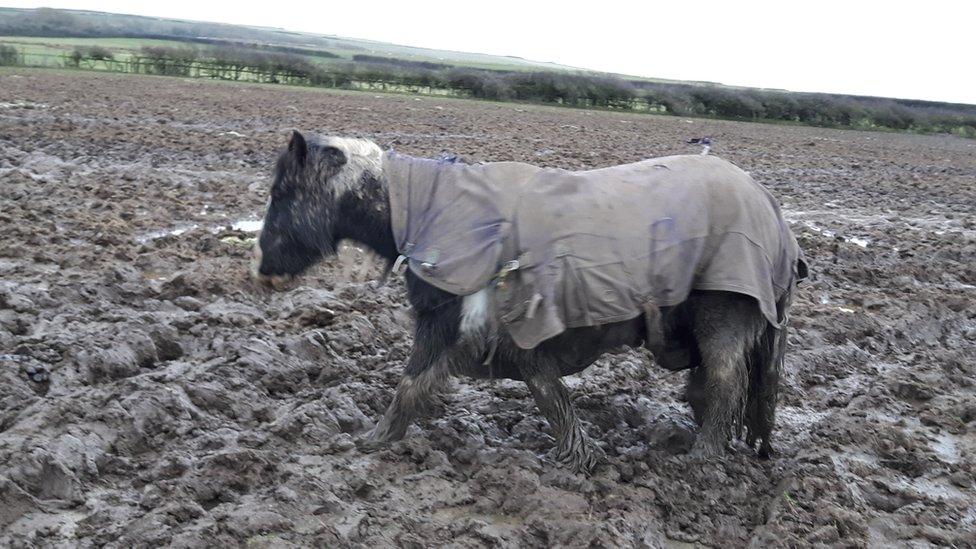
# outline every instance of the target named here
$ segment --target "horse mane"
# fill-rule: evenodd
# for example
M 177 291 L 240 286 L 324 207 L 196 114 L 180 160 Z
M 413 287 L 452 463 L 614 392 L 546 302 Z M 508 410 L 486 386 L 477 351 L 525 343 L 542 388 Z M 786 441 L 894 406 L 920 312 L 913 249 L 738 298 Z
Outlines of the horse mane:
M 335 196 L 340 196 L 346 192 L 359 190 L 361 181 L 366 174 L 382 181 L 382 150 L 374 141 L 363 138 L 358 138 L 331 136 L 312 137 L 308 142 L 310 151 L 320 150 L 327 147 L 333 147 L 341 151 L 346 159 L 346 163 L 338 173 L 329 178 L 329 187 Z

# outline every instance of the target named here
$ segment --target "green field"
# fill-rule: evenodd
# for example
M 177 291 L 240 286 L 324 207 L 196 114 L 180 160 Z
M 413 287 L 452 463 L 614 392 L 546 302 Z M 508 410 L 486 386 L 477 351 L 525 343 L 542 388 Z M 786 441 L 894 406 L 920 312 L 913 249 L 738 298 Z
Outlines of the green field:
M 355 54 L 365 54 L 402 60 L 439 63 L 459 67 L 499 71 L 531 71 L 546 68 L 550 64 L 537 64 L 515 60 L 508 62 L 503 58 L 485 55 L 444 52 L 346 39 L 336 39 L 336 47 L 325 50 L 340 57 L 326 58 L 313 55 L 301 55 L 311 62 L 325 66 L 350 62 Z M 30 65 L 51 66 L 54 62 L 49 56 L 59 56 L 71 53 L 75 48 L 97 46 L 107 48 L 120 60 L 125 60 L 146 46 L 189 47 L 204 51 L 213 46 L 184 41 L 141 38 L 114 38 L 42 37 L 0 36 L 0 43 L 16 47 L 25 57 L 25 62 Z M 569 71 L 566 66 L 547 69 Z M 365 45 L 371 45 L 373 49 L 366 49 Z
M 109 48 L 123 56 L 146 45 L 192 45 L 204 50 L 206 45 L 176 40 L 159 40 L 140 38 L 51 38 L 55 28 L 64 29 L 63 35 L 90 34 L 94 36 L 136 36 L 165 35 L 194 37 L 206 36 L 225 41 L 253 45 L 299 47 L 311 50 L 325 50 L 342 58 L 330 60 L 312 56 L 318 63 L 333 63 L 351 60 L 354 54 L 363 54 L 414 61 L 440 63 L 458 67 L 510 71 L 583 71 L 576 68 L 551 63 L 534 61 L 513 57 L 430 49 L 359 39 L 290 31 L 281 29 L 243 26 L 85 11 L 40 9 L 32 10 L 0 7 L 0 36 L 0 41 L 24 49 L 26 54 L 58 54 L 82 46 L 98 45 Z M 30 22 L 38 22 L 35 30 L 30 27 Z
M 133 38 L 86 38 L 64 37 L 34 37 L 0 36 L 0 44 L 5 44 L 17 48 L 24 57 L 24 64 L 42 66 L 59 66 L 60 60 L 55 58 L 71 53 L 76 47 L 100 46 L 106 48 L 112 52 L 116 59 L 123 60 L 127 59 L 135 52 L 146 46 L 182 46 L 186 43 L 170 40 L 141 39 Z
M 20 52 L 23 64 L 29 66 L 56 68 L 77 68 L 121 72 L 135 72 L 126 63 L 140 55 L 143 48 L 150 47 L 192 48 L 204 52 L 213 46 L 183 41 L 140 38 L 112 38 L 42 37 L 0 36 L 0 45 L 12 46 Z M 410 86 L 396 83 L 355 80 L 344 85 L 347 89 L 399 93 L 422 93 L 427 95 L 454 96 L 462 95 L 456 90 L 447 88 Z M 68 59 L 75 49 L 95 46 L 107 49 L 113 54 L 114 60 L 82 60 L 80 66 L 73 66 Z M 309 62 L 326 68 L 349 63 L 355 53 L 362 53 L 361 50 L 345 50 L 335 49 L 329 53 L 336 53 L 340 58 L 325 58 L 313 55 L 297 55 Z M 263 82 L 260 76 L 244 73 L 238 80 L 248 82 Z M 207 76 L 198 71 L 193 76 Z

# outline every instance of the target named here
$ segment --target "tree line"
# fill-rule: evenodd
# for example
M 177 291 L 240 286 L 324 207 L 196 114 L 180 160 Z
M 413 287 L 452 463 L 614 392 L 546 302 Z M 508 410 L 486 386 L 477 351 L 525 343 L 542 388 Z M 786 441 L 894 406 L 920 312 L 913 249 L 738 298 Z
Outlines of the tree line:
M 976 106 L 898 99 L 736 88 L 715 85 L 666 83 L 625 79 L 613 76 L 542 71 L 532 72 L 488 70 L 365 55 L 355 55 L 352 62 L 323 65 L 312 62 L 300 55 L 221 46 L 202 51 L 179 48 L 143 48 L 162 63 L 169 59 L 186 60 L 204 58 L 229 69 L 232 75 L 247 70 L 289 75 L 308 85 L 351 87 L 357 82 L 384 82 L 403 87 L 451 90 L 461 95 L 490 100 L 552 103 L 573 106 L 649 111 L 685 116 L 699 116 L 742 120 L 779 121 L 826 127 L 907 130 L 919 132 L 953 133 L 966 137 L 976 137 Z
M 976 106 L 911 100 L 736 88 L 715 85 L 668 83 L 624 79 L 616 76 L 555 72 L 529 72 L 481 69 L 358 54 L 349 62 L 318 63 L 305 55 L 283 51 L 222 45 L 199 48 L 191 47 L 145 46 L 126 61 L 116 61 L 112 51 L 100 46 L 78 47 L 67 56 L 69 66 L 92 68 L 96 61 L 117 63 L 115 70 L 177 76 L 193 76 L 318 86 L 355 88 L 364 83 L 380 83 L 391 88 L 431 92 L 438 90 L 486 100 L 539 102 L 571 106 L 659 112 L 676 115 L 762 121 L 779 121 L 826 127 L 904 130 L 927 133 L 952 133 L 966 137 L 976 137 Z M 0 64 L 18 64 L 19 54 L 15 48 L 0 45 Z

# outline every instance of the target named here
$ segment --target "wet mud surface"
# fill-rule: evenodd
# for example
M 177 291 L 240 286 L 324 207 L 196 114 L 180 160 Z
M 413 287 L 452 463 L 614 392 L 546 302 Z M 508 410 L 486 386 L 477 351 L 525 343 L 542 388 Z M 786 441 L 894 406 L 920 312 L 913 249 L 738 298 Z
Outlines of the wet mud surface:
M 4 70 L 0 77 L 0 545 L 5 546 L 408 546 L 432 545 L 712 547 L 763 546 L 976 546 L 976 141 L 468 102 L 114 75 Z M 411 344 L 410 317 L 399 281 L 380 287 L 374 260 L 353 248 L 316 269 L 289 292 L 269 292 L 252 284 L 247 275 L 250 239 L 265 202 L 271 165 L 290 128 L 369 137 L 408 154 L 456 153 L 468 160 L 518 160 L 568 168 L 594 167 L 695 150 L 682 142 L 691 136 L 712 135 L 715 151 L 749 171 L 781 200 L 813 270 L 797 299 L 772 460 L 763 461 L 739 445 L 722 459 L 701 462 L 686 455 L 696 431 L 682 394 L 683 376 L 658 368 L 638 351 L 609 356 L 569 382 L 586 429 L 603 443 L 608 459 L 588 478 L 551 464 L 552 436 L 524 386 L 516 382 L 463 380 L 402 441 L 376 453 L 362 454 L 353 444 L 388 404 Z

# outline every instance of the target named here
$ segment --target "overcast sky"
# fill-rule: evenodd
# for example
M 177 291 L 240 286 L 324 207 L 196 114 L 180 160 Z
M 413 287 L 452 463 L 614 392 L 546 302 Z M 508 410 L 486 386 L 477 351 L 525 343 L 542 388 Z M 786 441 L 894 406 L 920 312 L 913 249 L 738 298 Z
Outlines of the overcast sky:
M 974 69 L 976 2 L 969 0 L 888 1 L 828 0 L 805 2 L 747 0 L 663 2 L 586 1 L 560 2 L 493 0 L 468 3 L 462 1 L 386 0 L 240 2 L 167 0 L 163 2 L 141 2 L 117 0 L 33 1 L 0 0 L 2 6 L 70 8 L 274 27 L 432 48 L 506 55 L 624 74 L 687 80 L 705 80 L 737 85 L 976 103 L 976 73 Z

